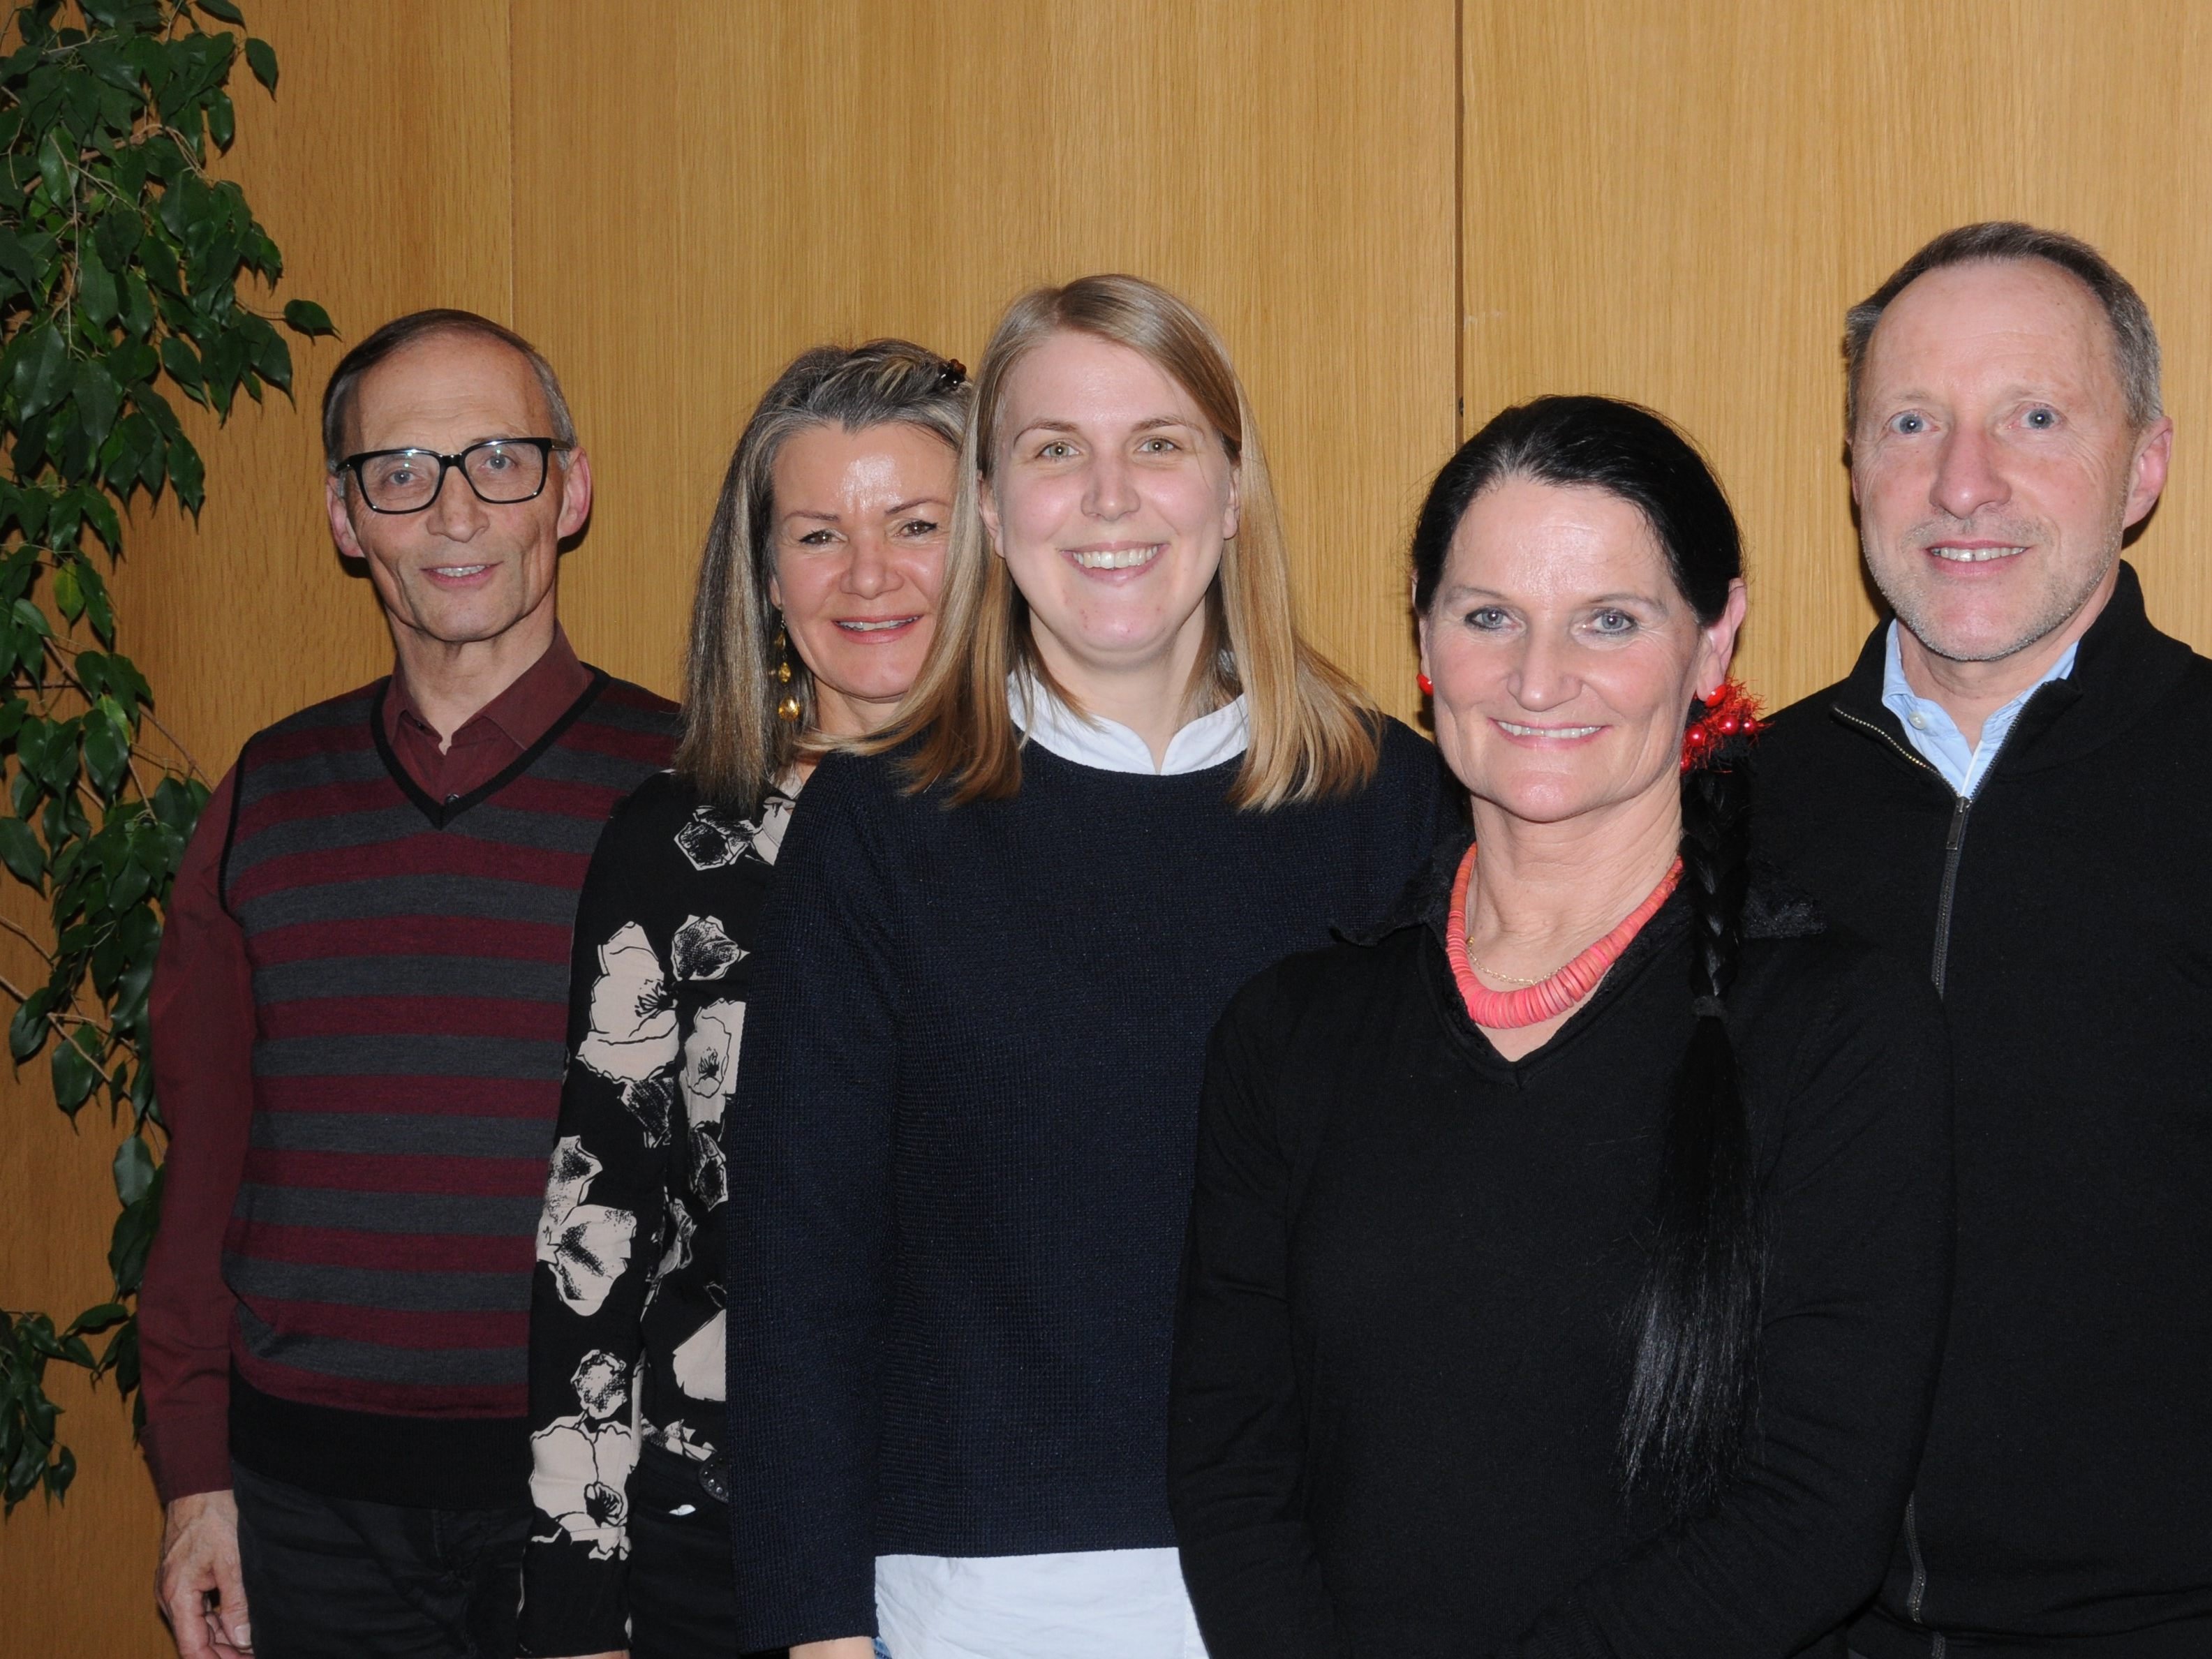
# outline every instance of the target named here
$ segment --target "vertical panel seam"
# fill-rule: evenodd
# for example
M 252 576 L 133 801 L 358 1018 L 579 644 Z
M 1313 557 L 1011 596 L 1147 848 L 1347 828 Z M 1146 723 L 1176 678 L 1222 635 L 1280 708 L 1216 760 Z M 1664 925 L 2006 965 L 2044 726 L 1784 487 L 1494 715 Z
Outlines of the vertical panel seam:
M 1454 0 L 1454 47 L 1452 69 L 1455 96 L 1455 116 L 1453 131 L 1452 291 L 1449 312 L 1453 339 L 1455 449 L 1467 437 L 1465 340 L 1466 297 L 1466 111 L 1468 68 L 1465 54 L 1464 23 L 1467 0 Z
M 509 300 L 507 322 L 508 326 L 520 331 L 517 267 L 519 261 L 519 198 L 517 187 L 517 143 L 514 122 L 516 66 L 514 27 L 515 0 L 508 0 L 504 14 L 505 57 L 507 71 L 505 127 L 508 161 L 509 227 L 507 252 Z

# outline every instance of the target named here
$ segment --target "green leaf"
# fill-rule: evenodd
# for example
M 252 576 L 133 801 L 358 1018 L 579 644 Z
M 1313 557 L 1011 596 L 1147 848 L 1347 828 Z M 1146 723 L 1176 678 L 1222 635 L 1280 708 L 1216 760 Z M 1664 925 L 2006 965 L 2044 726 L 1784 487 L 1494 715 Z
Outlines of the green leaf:
M 91 321 L 104 327 L 118 315 L 120 301 L 115 279 L 104 263 L 93 252 L 86 251 L 80 253 L 77 294 L 82 307 Z
M 31 825 L 18 817 L 0 817 L 0 860 L 18 879 L 36 888 L 42 884 L 46 870 L 46 852 Z
M 160 349 L 161 362 L 168 374 L 189 392 L 198 394 L 202 388 L 203 380 L 200 362 L 190 345 L 180 336 L 170 335 L 162 339 Z
M 64 1042 L 55 1046 L 49 1063 L 57 1106 L 72 1117 L 80 1110 L 100 1079 L 100 1071 L 73 1042 Z
M 51 992 L 43 987 L 36 990 L 16 1012 L 10 1021 L 9 1040 L 11 1057 L 18 1063 L 33 1057 L 47 1039 L 51 1029 L 45 1017 L 51 1005 Z
M 337 331 L 322 307 L 310 301 L 295 300 L 286 302 L 283 313 L 284 323 L 295 332 L 309 337 L 336 334 Z
M 129 748 L 127 738 L 118 734 L 111 722 L 102 718 L 87 721 L 82 735 L 82 750 L 86 771 L 95 789 L 104 797 L 113 795 L 128 769 Z
M 38 151 L 38 167 L 46 194 L 50 202 L 64 211 L 70 195 L 66 161 L 59 143 L 59 129 L 48 129 Z
M 94 232 L 94 244 L 101 258 L 111 270 L 118 272 L 128 270 L 143 235 L 143 227 L 137 209 L 125 205 L 111 209 L 100 217 Z
M 218 149 L 227 151 L 231 146 L 234 135 L 234 110 L 232 101 L 227 94 L 218 91 L 210 97 L 208 107 L 208 128 L 210 136 Z
M 127 1207 L 118 1215 L 112 1236 L 108 1259 L 117 1291 L 125 1295 L 137 1290 L 143 1277 L 144 1263 L 158 1219 L 162 1172 L 157 1169 L 146 1197 Z
M 273 50 L 267 41 L 249 36 L 245 44 L 245 54 L 249 66 L 256 79 L 272 94 L 276 88 L 278 76 L 277 60 Z
M 180 501 L 197 514 L 204 500 L 204 472 L 201 460 L 195 448 L 185 439 L 179 437 L 172 441 L 167 448 L 168 471 Z
M 52 627 L 42 611 L 29 599 L 18 599 L 14 605 L 12 613 L 18 624 L 30 629 L 42 639 L 52 637 Z
M 104 363 L 91 358 L 78 362 L 75 378 L 75 400 L 82 431 L 88 443 L 95 447 L 106 440 L 118 416 L 123 398 L 123 389 Z
M 55 571 L 52 583 L 52 592 L 56 606 L 68 620 L 74 621 L 82 614 L 83 600 L 75 567 L 65 564 Z
M 243 27 L 246 21 L 233 0 L 197 0 L 198 9 L 230 24 Z
M 0 270 L 27 292 L 37 294 L 42 273 L 38 262 L 33 259 L 21 239 L 9 230 L 0 228 Z
M 130 1317 L 130 1310 L 122 1303 L 108 1302 L 87 1310 L 76 1317 L 68 1328 L 71 1334 L 88 1334 L 100 1333 Z
M 119 520 L 115 507 L 104 492 L 94 489 L 85 491 L 85 516 L 112 555 L 119 555 L 123 549 Z M 88 595 L 88 604 L 94 597 Z
M 73 1481 L 76 1468 L 76 1461 L 72 1450 L 64 1445 L 57 1449 L 53 1461 L 46 1470 L 45 1479 L 49 1494 L 57 1498 L 64 1497 Z
M 27 423 L 55 406 L 67 392 L 70 369 L 70 356 L 58 331 L 51 322 L 42 322 L 27 331 L 27 339 L 15 364 L 13 389 L 21 420 Z
M 143 1138 L 134 1133 L 125 1138 L 118 1146 L 112 1164 L 115 1185 L 120 1201 L 126 1206 L 138 1203 L 150 1188 L 155 1167 L 149 1147 Z

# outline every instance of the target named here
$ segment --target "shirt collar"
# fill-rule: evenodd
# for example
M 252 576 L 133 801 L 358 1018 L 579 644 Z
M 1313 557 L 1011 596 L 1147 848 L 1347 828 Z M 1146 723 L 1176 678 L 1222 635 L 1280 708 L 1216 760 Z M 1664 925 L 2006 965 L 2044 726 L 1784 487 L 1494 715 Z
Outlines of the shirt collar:
M 1243 755 L 1249 743 L 1248 701 L 1242 694 L 1227 704 L 1183 726 L 1170 740 L 1164 761 L 1156 767 L 1147 744 L 1131 727 L 1093 714 L 1079 714 L 1033 678 L 1018 671 L 1008 678 L 1009 709 L 1027 739 L 1067 762 L 1102 770 L 1170 776 L 1209 769 Z
M 534 664 L 450 737 L 453 739 L 484 721 L 520 750 L 529 749 L 573 706 L 592 683 L 592 672 L 581 664 L 557 623 L 552 641 Z M 401 671 L 396 669 L 384 704 L 386 739 L 395 739 L 403 720 L 410 720 L 435 736 L 435 729 L 422 714 Z
M 2045 684 L 2071 676 L 2081 641 L 2071 643 L 2037 681 L 1985 719 L 1978 744 L 1969 746 L 1948 711 L 1935 700 L 1923 698 L 1912 690 L 1902 667 L 1899 623 L 1890 622 L 1884 649 L 1881 702 L 1899 719 L 1909 740 L 1960 795 L 1972 796 L 2029 698 Z

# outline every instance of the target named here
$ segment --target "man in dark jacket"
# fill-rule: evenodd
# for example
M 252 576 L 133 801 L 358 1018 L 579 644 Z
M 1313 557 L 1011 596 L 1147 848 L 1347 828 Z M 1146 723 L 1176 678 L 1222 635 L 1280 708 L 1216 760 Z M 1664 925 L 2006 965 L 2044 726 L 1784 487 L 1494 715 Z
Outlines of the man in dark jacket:
M 1959 1247 L 1949 1338 L 1923 1462 L 1886 1584 L 1849 1639 L 1865 1659 L 1953 1655 L 2163 1659 L 2212 1654 L 2212 664 L 2153 628 L 2121 540 L 2152 511 L 2166 478 L 2172 428 L 2159 406 L 2157 341 L 2141 298 L 2093 248 L 2021 224 L 1981 224 L 1938 236 L 1848 317 L 1851 483 L 1868 568 L 1897 617 L 1876 629 L 1848 678 L 1782 713 L 1762 747 L 1759 836 L 1765 855 L 1822 901 L 1832 919 L 1897 951 L 1902 970 L 1930 972 L 1949 1012 L 1955 1066 Z

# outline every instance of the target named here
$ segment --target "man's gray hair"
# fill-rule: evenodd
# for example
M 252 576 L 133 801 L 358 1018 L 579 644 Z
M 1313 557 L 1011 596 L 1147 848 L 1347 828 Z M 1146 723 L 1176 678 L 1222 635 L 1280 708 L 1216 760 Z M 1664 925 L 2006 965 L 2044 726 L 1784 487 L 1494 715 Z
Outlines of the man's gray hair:
M 575 444 L 575 428 L 558 379 L 549 362 L 524 337 L 479 314 L 458 308 L 434 308 L 411 313 L 382 325 L 347 353 L 337 364 L 325 390 L 322 405 L 322 434 L 327 469 L 337 473 L 346 452 L 345 428 L 357 384 L 369 370 L 410 344 L 437 336 L 460 336 L 487 340 L 503 345 L 522 356 L 531 366 L 548 404 L 551 437 L 561 447 L 560 464 L 567 465 L 566 451 Z M 509 436 L 539 435 L 516 433 Z
M 1846 431 L 1856 433 L 1860 383 L 1870 337 L 1887 307 L 1907 285 L 1931 270 L 1964 264 L 2039 259 L 2056 265 L 2083 282 L 2100 305 L 2113 331 L 2116 364 L 2131 424 L 2140 432 L 2161 414 L 2160 346 L 2149 313 L 2138 292 L 2094 246 L 2073 236 L 2010 220 L 1968 224 L 1942 233 L 1920 248 L 1869 297 L 1850 307 L 1846 315 L 1844 350 L 1847 371 Z

